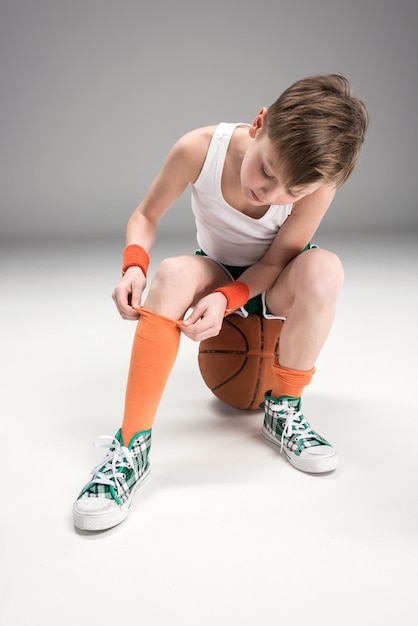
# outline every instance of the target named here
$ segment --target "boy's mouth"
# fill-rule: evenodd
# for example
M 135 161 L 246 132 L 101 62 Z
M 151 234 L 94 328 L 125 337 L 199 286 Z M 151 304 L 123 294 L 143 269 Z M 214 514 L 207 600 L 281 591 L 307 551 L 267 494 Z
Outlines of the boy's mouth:
M 257 202 L 262 203 L 262 200 L 257 196 L 253 190 L 251 190 L 251 194 L 254 201 L 255 200 Z

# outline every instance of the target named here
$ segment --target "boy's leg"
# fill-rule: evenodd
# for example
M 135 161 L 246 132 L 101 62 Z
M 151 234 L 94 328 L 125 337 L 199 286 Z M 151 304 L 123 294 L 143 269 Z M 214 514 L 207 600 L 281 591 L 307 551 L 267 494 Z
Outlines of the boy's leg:
M 160 399 L 177 355 L 180 339 L 180 330 L 175 319 L 167 318 L 143 307 L 136 329 L 131 353 L 131 357 L 126 390 L 124 415 L 121 429 L 123 442 L 127 445 L 136 433 L 151 430 Z
M 297 370 L 309 370 L 314 366 L 329 333 L 334 319 L 337 301 L 343 282 L 343 269 L 337 256 L 327 250 L 319 249 L 312 249 L 304 252 L 290 262 L 266 297 L 268 307 L 274 314 L 286 316 L 280 338 L 280 364 L 285 367 Z
M 144 481 L 149 473 L 148 455 L 151 443 L 151 430 L 160 399 L 178 350 L 180 333 L 176 320 L 182 318 L 187 310 L 204 295 L 218 286 L 229 282 L 228 276 L 218 264 L 206 258 L 191 255 L 165 260 L 157 270 L 136 329 L 132 352 L 126 392 L 125 409 L 122 428 L 106 447 L 110 448 L 102 464 L 93 470 L 92 477 L 82 491 L 74 506 L 73 516 L 75 525 L 82 530 L 102 530 L 120 523 L 128 514 L 133 493 Z
M 272 390 L 267 394 L 265 403 L 266 413 L 263 433 L 271 441 L 279 445 L 284 450 L 290 462 L 299 469 L 311 472 L 321 472 L 335 469 L 337 461 L 335 453 L 329 444 L 312 430 L 301 413 L 301 397 L 304 387 L 309 384 L 315 370 L 315 363 L 331 328 L 334 317 L 338 295 L 343 283 L 343 271 L 337 256 L 325 250 L 313 249 L 305 252 L 291 261 L 265 298 L 269 309 L 273 314 L 287 316 L 280 337 L 280 349 L 279 360 L 274 364 L 275 382 Z
M 164 388 L 178 352 L 180 333 L 177 321 L 183 318 L 188 308 L 204 295 L 220 284 L 228 280 L 226 273 L 219 265 L 206 258 L 193 255 L 185 255 L 181 257 L 166 259 L 159 267 L 153 280 L 138 323 L 134 339 L 127 385 L 122 430 L 123 439 L 126 445 L 137 432 L 151 429 Z

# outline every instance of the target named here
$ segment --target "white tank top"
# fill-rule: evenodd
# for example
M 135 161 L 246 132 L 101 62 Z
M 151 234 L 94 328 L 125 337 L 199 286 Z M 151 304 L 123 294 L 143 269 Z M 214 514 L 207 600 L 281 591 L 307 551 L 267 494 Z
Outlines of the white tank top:
M 291 213 L 292 205 L 271 205 L 263 217 L 259 218 L 250 217 L 235 209 L 224 200 L 221 189 L 221 181 L 226 152 L 233 132 L 238 125 L 248 127 L 248 124 L 222 123 L 217 126 L 211 140 L 206 158 L 199 176 L 195 183 L 191 185 L 191 203 L 196 223 L 198 244 L 207 255 L 226 265 L 237 266 L 249 266 L 255 264 L 268 250 L 280 227 Z

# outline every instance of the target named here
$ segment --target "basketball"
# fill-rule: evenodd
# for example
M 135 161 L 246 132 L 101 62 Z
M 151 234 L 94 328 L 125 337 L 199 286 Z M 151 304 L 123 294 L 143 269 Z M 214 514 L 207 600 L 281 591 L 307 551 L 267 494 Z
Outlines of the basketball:
M 284 321 L 276 319 L 266 319 L 256 314 L 251 314 L 246 318 L 234 314 L 225 318 L 219 335 L 202 341 L 199 346 L 198 364 L 203 380 L 215 396 L 227 404 L 240 409 L 259 409 L 264 400 L 264 393 L 273 387 L 273 374 L 272 367 L 273 359 L 278 356 L 279 338 L 282 327 Z

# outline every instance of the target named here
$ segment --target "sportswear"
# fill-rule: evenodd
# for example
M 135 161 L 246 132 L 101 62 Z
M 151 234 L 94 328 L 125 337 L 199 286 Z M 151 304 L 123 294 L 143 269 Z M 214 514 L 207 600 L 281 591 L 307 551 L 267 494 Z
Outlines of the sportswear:
M 120 429 L 115 437 L 102 437 L 96 443 L 97 447 L 104 447 L 109 449 L 102 463 L 93 469 L 91 478 L 79 495 L 73 507 L 73 520 L 76 528 L 86 531 L 98 531 L 110 528 L 122 522 L 129 514 L 133 495 L 149 476 L 150 468 L 148 457 L 151 444 L 151 430 L 140 432 L 133 436 L 127 447 L 123 445 Z
M 271 392 L 269 390 L 265 395 L 265 413 L 262 434 L 267 440 L 280 448 L 290 463 L 298 470 L 310 473 L 321 473 L 333 471 L 337 467 L 338 459 L 335 451 L 328 441 L 315 432 L 306 420 L 301 409 L 301 399 L 288 396 L 284 396 L 277 398 L 271 396 Z
M 197 240 L 201 249 L 210 257 L 223 264 L 237 266 L 250 266 L 258 262 L 267 251 L 281 226 L 290 214 L 293 205 L 271 205 L 264 216 L 256 219 L 238 211 L 228 204 L 222 196 L 221 182 L 227 149 L 234 130 L 239 126 L 250 127 L 246 124 L 234 123 L 220 123 L 216 128 L 210 143 L 207 155 L 200 173 L 195 183 L 191 183 L 191 203 L 197 227 Z

